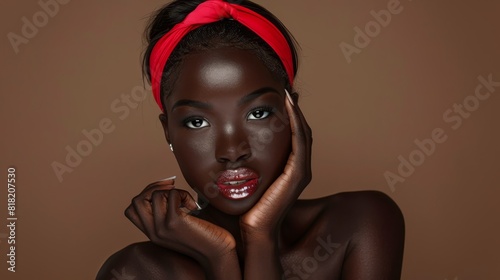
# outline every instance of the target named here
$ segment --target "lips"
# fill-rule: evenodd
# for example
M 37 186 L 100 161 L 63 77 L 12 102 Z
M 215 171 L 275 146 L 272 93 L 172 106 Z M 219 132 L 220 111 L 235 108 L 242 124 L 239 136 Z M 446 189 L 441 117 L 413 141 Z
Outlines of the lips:
M 218 187 L 220 194 L 224 197 L 233 200 L 243 199 L 252 195 L 256 191 L 259 177 L 256 172 L 248 168 L 239 168 L 237 169 L 227 170 L 221 173 L 218 178 L 216 183 Z

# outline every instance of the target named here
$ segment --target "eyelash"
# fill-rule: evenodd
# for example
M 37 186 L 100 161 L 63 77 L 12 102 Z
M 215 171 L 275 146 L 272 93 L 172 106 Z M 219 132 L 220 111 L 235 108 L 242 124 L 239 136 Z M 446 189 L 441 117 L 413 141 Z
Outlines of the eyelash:
M 207 126 L 205 125 L 206 126 L 194 127 L 190 127 L 189 125 L 194 121 L 200 120 L 207 123 L 209 122 L 205 119 L 201 117 L 195 116 L 194 116 L 186 118 L 183 122 L 183 125 L 190 129 L 199 129 Z
M 207 120 L 202 117 L 196 116 L 186 118 L 183 122 L 183 125 L 190 129 L 199 129 L 204 127 L 209 126 L 209 124 Z M 262 118 L 253 119 L 249 119 L 252 120 L 262 120 L 267 118 L 273 114 L 274 110 L 274 108 L 267 106 L 263 106 L 252 109 L 247 116 L 248 121 L 250 116 L 254 113 L 258 111 L 262 111 L 264 114 L 266 113 L 269 114 Z M 199 127 L 192 125 L 193 121 L 202 121 L 202 123 Z M 203 125 L 205 121 L 207 124 Z
M 258 111 L 261 111 L 264 112 L 269 114 L 263 118 L 257 119 L 255 120 L 260 120 L 265 119 L 272 115 L 275 109 L 269 106 L 262 106 L 253 109 L 248 113 L 247 118 L 247 119 L 254 113 Z

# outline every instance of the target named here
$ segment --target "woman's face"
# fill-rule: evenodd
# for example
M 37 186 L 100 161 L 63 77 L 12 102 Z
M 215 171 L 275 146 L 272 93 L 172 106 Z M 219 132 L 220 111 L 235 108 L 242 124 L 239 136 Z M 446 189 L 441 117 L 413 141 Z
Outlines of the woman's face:
M 178 78 L 174 83 L 171 95 L 166 100 L 166 118 L 162 118 L 167 140 L 172 144 L 175 156 L 182 172 L 188 183 L 196 192 L 207 198 L 210 204 L 223 212 L 233 215 L 240 215 L 249 210 L 282 172 L 291 150 L 291 134 L 288 117 L 285 108 L 285 95 L 283 83 L 277 80 L 260 60 L 250 51 L 228 48 L 221 48 L 187 55 L 181 64 Z

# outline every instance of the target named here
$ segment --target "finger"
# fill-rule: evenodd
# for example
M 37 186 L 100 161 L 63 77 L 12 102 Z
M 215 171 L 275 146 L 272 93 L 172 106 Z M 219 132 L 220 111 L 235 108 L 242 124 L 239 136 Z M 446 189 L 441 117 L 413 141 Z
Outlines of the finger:
M 173 184 L 172 186 L 173 181 L 169 179 L 168 183 L 167 181 L 158 181 L 153 183 L 149 185 L 143 190 L 139 196 L 143 199 L 148 201 L 152 204 L 152 195 L 155 191 L 164 190 L 171 190 L 176 188 Z
M 300 194 L 302 190 L 310 181 L 312 176 L 311 165 L 312 143 L 312 132 L 298 104 L 292 104 L 290 100 L 286 105 L 290 120 L 290 127 L 292 135 L 292 153 L 283 172 L 288 175 L 288 178 L 284 177 L 285 181 L 293 180 L 294 181 L 300 180 L 302 188 L 295 190 Z M 287 97 L 291 95 L 285 90 Z M 295 179 L 291 178 L 295 177 Z
M 152 193 L 156 190 L 170 190 L 176 187 L 172 185 L 175 183 L 175 176 L 165 179 L 159 180 L 150 184 L 137 196 L 133 199 L 131 203 L 126 209 L 124 213 L 127 218 L 138 228 L 145 234 L 149 237 L 153 229 L 151 225 L 152 208 L 151 203 L 151 197 Z
M 128 206 L 124 212 L 125 216 L 138 228 L 144 233 L 145 233 L 144 227 L 140 218 L 134 208 L 133 205 Z
M 171 227 L 174 224 L 178 225 L 177 220 L 181 217 L 187 216 L 187 214 L 180 209 L 183 207 L 189 208 L 187 207 L 196 207 L 194 200 L 190 194 L 186 191 L 182 190 L 160 190 L 154 192 L 152 196 L 152 204 L 154 224 L 156 229 L 156 233 L 161 233 L 162 229 Z
M 297 113 L 301 121 L 301 126 L 303 133 L 304 141 L 301 145 L 301 149 L 303 153 L 300 157 L 297 157 L 298 161 L 297 162 L 297 168 L 304 171 L 303 175 L 301 178 L 301 182 L 302 190 L 309 184 L 312 178 L 312 168 L 311 164 L 312 152 L 312 144 L 313 140 L 312 135 L 312 131 L 305 118 L 299 106 L 296 106 Z
M 302 157 L 300 156 L 305 156 L 302 148 L 306 143 L 306 139 L 301 118 L 300 115 L 301 115 L 300 110 L 296 104 L 292 104 L 291 98 L 287 90 L 285 90 L 288 100 L 285 105 L 290 121 L 290 125 L 292 136 L 292 153 L 297 156 Z
M 309 177 L 311 173 L 311 165 L 312 145 L 313 140 L 312 135 L 312 130 L 310 126 L 308 124 L 299 106 L 297 104 L 296 109 L 301 122 L 301 126 L 304 134 L 305 145 L 304 149 L 305 153 L 305 161 L 302 162 L 308 166 L 305 166 L 307 169 Z
M 152 212 L 151 198 L 145 199 L 144 195 L 140 195 L 133 199 L 132 206 L 134 210 L 142 224 L 143 230 L 148 237 L 151 237 L 154 233 L 154 222 Z
M 169 194 L 169 212 L 173 214 L 174 212 L 180 214 L 186 214 L 179 209 L 184 206 L 187 210 L 194 211 L 198 209 L 198 207 L 194 199 L 190 194 L 190 193 L 184 190 L 172 190 Z
M 306 140 L 309 138 L 312 138 L 312 132 L 311 128 L 307 122 L 305 117 L 298 103 L 295 103 L 294 105 L 294 109 L 295 109 L 297 114 L 299 117 L 302 127 L 303 130 L 305 134 Z
M 299 105 L 298 104 L 295 106 L 300 120 L 301 121 L 302 129 L 304 130 L 306 138 L 312 138 L 312 130 L 308 123 L 307 122 L 304 115 L 301 110 Z
M 303 134 L 304 139 L 304 143 L 308 149 L 309 147 L 310 149 L 312 142 L 312 130 L 308 124 L 300 108 L 297 104 L 295 109 L 297 113 L 298 117 L 300 121 L 300 128 Z
M 174 184 L 175 182 L 176 176 L 175 176 L 156 181 L 146 186 L 142 192 L 146 192 L 151 190 L 151 189 L 159 186 L 163 186 L 173 188 L 175 188 Z
M 191 195 L 188 191 L 182 190 L 178 190 L 181 198 L 181 207 L 183 207 L 189 210 L 190 211 L 194 211 L 199 210 L 199 207 L 196 201 Z
M 160 229 L 164 228 L 166 224 L 167 220 L 166 220 L 168 204 L 168 198 L 170 194 L 170 190 L 157 190 L 159 191 L 155 191 L 152 195 L 152 209 L 154 222 L 156 230 L 157 233 L 159 229 Z

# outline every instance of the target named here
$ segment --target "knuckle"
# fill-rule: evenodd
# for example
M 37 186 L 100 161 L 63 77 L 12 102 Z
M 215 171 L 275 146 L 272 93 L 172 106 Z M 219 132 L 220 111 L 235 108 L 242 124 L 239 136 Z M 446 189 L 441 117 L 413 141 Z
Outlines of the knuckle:
M 151 194 L 151 200 L 154 201 L 157 199 L 162 199 L 162 196 L 166 196 L 165 197 L 169 194 L 169 191 L 167 190 L 154 190 Z
M 129 207 L 126 209 L 136 207 L 140 207 L 140 203 L 143 199 L 139 196 L 137 196 L 131 199 L 133 200 L 131 201 Z
M 141 201 L 145 199 L 147 199 L 147 194 L 143 192 L 139 194 L 132 198 L 131 203 L 132 204 L 134 205 Z
M 137 209 L 142 207 L 141 206 L 143 202 L 145 199 L 145 198 L 141 196 L 137 196 L 132 199 L 131 204 L 129 207 L 129 208 L 134 207 Z
M 129 206 L 125 209 L 124 214 L 128 219 L 131 219 L 132 218 L 133 206 L 131 205 Z
M 153 200 L 162 193 L 158 190 L 155 190 L 151 192 L 151 200 Z

